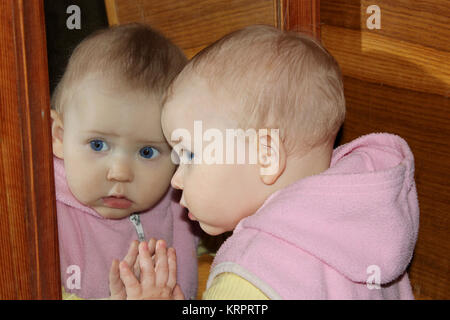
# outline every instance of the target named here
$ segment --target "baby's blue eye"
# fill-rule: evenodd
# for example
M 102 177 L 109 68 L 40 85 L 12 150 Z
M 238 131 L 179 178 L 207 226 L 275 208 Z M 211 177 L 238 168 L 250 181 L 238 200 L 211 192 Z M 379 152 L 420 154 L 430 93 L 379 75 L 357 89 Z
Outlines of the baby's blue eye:
M 106 151 L 108 149 L 108 145 L 104 141 L 100 140 L 94 140 L 90 141 L 90 146 L 92 150 L 97 151 Z
M 184 160 L 188 163 L 192 161 L 194 158 L 194 153 L 191 152 L 187 150 L 183 149 L 182 152 L 182 156 Z
M 152 147 L 147 146 L 139 150 L 140 157 L 141 156 L 146 159 L 150 159 L 156 157 L 159 153 L 160 152 L 156 149 Z

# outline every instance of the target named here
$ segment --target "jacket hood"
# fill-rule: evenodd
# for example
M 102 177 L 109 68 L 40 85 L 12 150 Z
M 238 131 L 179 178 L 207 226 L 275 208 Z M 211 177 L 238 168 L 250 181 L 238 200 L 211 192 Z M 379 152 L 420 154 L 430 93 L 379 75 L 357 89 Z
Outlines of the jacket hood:
M 414 161 L 412 153 L 406 142 L 398 136 L 384 133 L 377 133 L 363 136 L 334 150 L 330 168 L 321 174 L 302 179 L 271 195 L 255 214 L 243 220 L 239 227 L 256 228 L 286 242 L 318 258 L 354 282 L 366 283 L 372 266 L 379 267 L 381 284 L 386 284 L 396 279 L 404 273 L 412 257 L 418 232 L 419 210 L 414 177 Z

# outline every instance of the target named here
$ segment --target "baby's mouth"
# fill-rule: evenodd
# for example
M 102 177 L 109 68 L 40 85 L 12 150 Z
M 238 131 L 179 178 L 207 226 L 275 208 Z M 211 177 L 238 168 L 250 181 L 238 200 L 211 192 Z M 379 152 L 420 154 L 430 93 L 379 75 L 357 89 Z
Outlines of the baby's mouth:
M 125 197 L 121 196 L 108 196 L 110 197 L 106 197 L 102 198 L 103 202 L 104 205 L 111 208 L 122 209 L 127 209 L 131 206 L 133 202 Z
M 189 210 L 188 214 L 188 218 L 193 221 L 197 221 L 197 220 L 191 212 Z
M 185 207 L 188 211 L 188 218 L 193 221 L 197 221 L 197 220 L 194 216 L 189 210 L 189 209 L 186 204 L 183 200 L 183 199 L 180 200 L 180 204 L 184 209 Z

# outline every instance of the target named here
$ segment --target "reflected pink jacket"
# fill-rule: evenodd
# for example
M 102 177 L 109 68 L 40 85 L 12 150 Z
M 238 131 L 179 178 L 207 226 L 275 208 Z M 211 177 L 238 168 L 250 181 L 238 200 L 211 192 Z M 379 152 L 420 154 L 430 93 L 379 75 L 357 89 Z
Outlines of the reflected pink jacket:
M 419 222 L 419 210 L 414 175 L 414 163 L 413 156 L 406 142 L 396 135 L 381 133 L 363 136 L 336 149 L 333 154 L 330 168 L 323 173 L 302 179 L 271 195 L 256 213 L 240 221 L 233 233 L 220 248 L 213 263 L 207 287 L 211 285 L 213 278 L 222 272 L 232 272 L 248 280 L 271 299 L 414 299 L 406 269 L 411 260 L 417 237 Z
M 137 229 L 128 217 L 120 220 L 106 219 L 101 216 L 95 211 L 77 201 L 69 190 L 65 176 L 64 165 L 62 160 L 54 158 L 54 164 L 59 242 L 61 275 L 61 280 L 66 292 L 75 294 L 79 297 L 87 299 L 93 299 L 109 297 L 109 288 L 108 279 L 110 266 L 113 259 L 123 259 L 127 252 L 131 242 L 138 239 Z M 197 287 L 197 266 L 196 247 L 198 238 L 194 235 L 193 226 L 187 218 L 185 210 L 178 204 L 179 194 L 175 189 L 169 188 L 168 192 L 154 207 L 147 211 L 139 214 L 141 224 L 147 241 L 151 238 L 164 239 L 168 245 L 174 247 L 177 253 L 178 282 L 187 298 L 195 298 Z

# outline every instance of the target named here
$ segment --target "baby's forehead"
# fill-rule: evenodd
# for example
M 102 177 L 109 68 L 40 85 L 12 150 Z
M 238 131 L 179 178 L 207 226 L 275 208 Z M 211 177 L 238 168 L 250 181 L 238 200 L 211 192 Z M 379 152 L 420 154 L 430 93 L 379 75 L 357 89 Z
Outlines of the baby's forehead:
M 93 76 L 91 77 L 86 77 L 77 81 L 66 88 L 69 94 L 65 104 L 75 107 L 79 104 L 86 103 L 86 100 L 105 102 L 109 101 L 114 102 L 122 102 L 124 106 L 132 108 L 133 104 L 146 104 L 150 106 L 158 104 L 158 109 L 161 109 L 161 93 L 156 91 L 149 91 L 138 88 L 134 88 L 125 81 L 104 79 L 104 77 Z
M 228 126 L 233 129 L 236 125 L 237 116 L 235 110 L 240 107 L 237 106 L 238 100 L 232 99 L 232 97 L 218 88 L 211 87 L 204 78 L 194 77 L 190 78 L 185 78 L 183 82 L 179 82 L 174 85 L 171 93 L 163 107 L 163 113 L 162 117 L 163 127 L 170 128 L 181 125 L 192 126 L 193 121 L 202 121 L 205 127 L 216 125 L 221 128 Z
M 64 117 L 74 114 L 82 113 L 85 114 L 105 114 L 118 113 L 132 117 L 134 113 L 144 114 L 148 117 L 153 118 L 158 117 L 158 124 L 161 111 L 161 106 L 160 95 L 150 92 L 146 92 L 139 89 L 133 89 L 118 83 L 114 84 L 97 78 L 89 78 L 77 83 L 68 97 L 64 107 Z
M 112 77 L 105 77 L 104 75 L 97 73 L 90 74 L 78 80 L 72 84 L 71 89 L 80 94 L 87 90 L 92 94 L 102 95 L 106 94 L 114 96 L 128 97 L 143 96 L 160 96 L 163 94 L 158 90 L 148 90 L 135 86 L 134 83 L 119 75 Z

